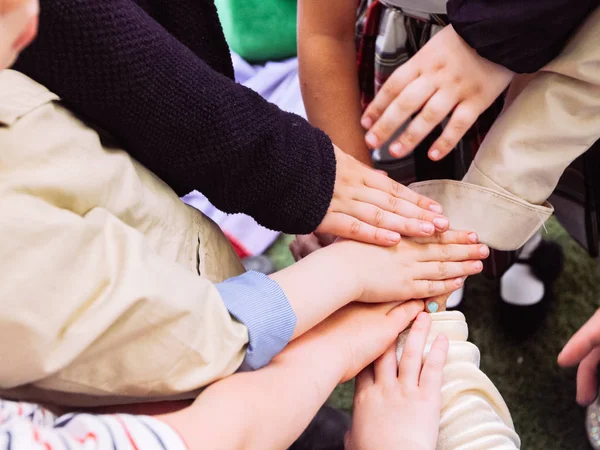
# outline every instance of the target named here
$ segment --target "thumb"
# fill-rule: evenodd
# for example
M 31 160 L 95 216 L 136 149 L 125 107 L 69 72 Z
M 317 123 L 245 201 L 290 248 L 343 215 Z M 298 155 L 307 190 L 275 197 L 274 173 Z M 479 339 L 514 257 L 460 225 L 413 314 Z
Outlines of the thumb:
M 396 335 L 399 334 L 407 328 L 420 312 L 424 311 L 424 302 L 420 300 L 413 300 L 403 303 L 393 309 L 387 314 L 389 327 L 390 331 Z

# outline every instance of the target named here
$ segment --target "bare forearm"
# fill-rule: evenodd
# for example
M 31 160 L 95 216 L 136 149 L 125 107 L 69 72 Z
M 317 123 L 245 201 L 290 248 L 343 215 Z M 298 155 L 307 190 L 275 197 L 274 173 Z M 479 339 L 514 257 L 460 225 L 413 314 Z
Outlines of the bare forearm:
M 190 448 L 203 448 L 237 450 L 264 450 L 288 448 L 306 427 L 341 379 L 343 363 L 329 340 L 311 336 L 301 342 L 292 344 L 267 367 L 255 372 L 236 374 L 213 385 L 204 391 L 193 406 L 177 413 L 159 417 L 177 430 Z
M 299 337 L 341 307 L 359 298 L 361 294 L 361 288 L 355 268 L 348 265 L 347 248 L 356 244 L 349 242 L 340 242 L 317 251 L 293 265 L 272 275 L 271 278 L 276 281 L 285 293 L 297 317 L 297 322 L 292 339 Z
M 344 4 L 333 5 L 329 1 L 325 7 L 310 0 L 304 0 L 299 3 L 299 65 L 302 93 L 309 121 L 327 133 L 336 145 L 362 162 L 371 165 L 370 153 L 364 141 L 364 132 L 360 124 L 361 113 L 354 36 L 354 21 L 356 10 L 352 2 L 344 0 Z M 336 15 L 331 15 L 332 10 L 336 11 Z

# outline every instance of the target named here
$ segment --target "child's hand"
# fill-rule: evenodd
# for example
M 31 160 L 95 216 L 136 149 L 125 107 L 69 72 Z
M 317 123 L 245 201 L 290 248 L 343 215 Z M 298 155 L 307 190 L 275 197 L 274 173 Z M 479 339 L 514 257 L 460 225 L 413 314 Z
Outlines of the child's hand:
M 430 316 L 422 312 L 413 324 L 398 367 L 396 360 L 395 344 L 391 346 L 373 365 L 363 370 L 357 377 L 354 404 L 353 426 L 346 442 L 346 450 L 377 450 L 390 449 L 435 450 L 438 438 L 441 404 L 441 390 L 443 369 L 446 359 L 449 345 L 446 337 L 440 336 L 435 340 L 424 364 L 422 364 L 422 357 L 431 322 Z
M 449 226 L 448 220 L 440 215 L 442 208 L 435 202 L 394 181 L 385 175 L 359 162 L 335 146 L 337 165 L 333 198 L 328 211 L 317 231 L 364 242 L 387 246 L 395 245 L 400 239 L 400 235 L 420 237 L 432 235 L 436 231 L 445 231 Z
M 0 0 L 0 69 L 7 68 L 12 65 L 17 57 L 19 52 L 28 45 L 37 33 L 38 0 Z
M 420 112 L 396 141 L 390 145 L 390 152 L 393 156 L 402 157 L 408 154 L 439 124 L 451 113 L 451 117 L 442 134 L 429 149 L 429 157 L 433 160 L 439 160 L 450 152 L 478 118 L 506 88 L 514 76 L 513 72 L 478 55 L 454 30 L 452 26 L 448 26 L 433 37 L 420 51 L 391 75 L 364 113 L 361 124 L 367 129 L 366 142 L 372 148 L 377 148 L 389 140 L 398 129 L 416 113 Z
M 577 402 L 581 405 L 586 406 L 594 402 L 598 394 L 598 366 L 600 362 L 600 310 L 598 310 L 574 336 L 569 341 L 565 346 L 559 355 L 558 360 L 559 365 L 563 367 L 570 367 L 578 365 L 577 380 Z
M 428 238 L 406 238 L 394 247 L 386 248 L 346 241 L 334 244 L 347 246 L 341 254 L 345 255 L 346 264 L 354 266 L 362 289 L 358 301 L 369 302 L 402 301 L 412 299 L 421 299 L 440 296 L 455 291 L 462 286 L 466 277 L 482 272 L 483 266 L 481 260 L 489 257 L 489 247 L 478 243 L 478 236 L 474 233 L 451 230 Z
M 392 303 L 370 305 L 361 303 L 353 303 L 339 310 L 298 340 L 304 343 L 313 339 L 320 340 L 319 350 L 313 349 L 313 361 L 317 361 L 321 358 L 339 358 L 336 366 L 340 367 L 341 377 L 339 381 L 344 382 L 353 378 L 365 367 L 370 364 L 392 344 L 396 341 L 399 334 L 406 329 L 419 313 L 423 311 L 423 301 L 410 301 L 402 304 Z

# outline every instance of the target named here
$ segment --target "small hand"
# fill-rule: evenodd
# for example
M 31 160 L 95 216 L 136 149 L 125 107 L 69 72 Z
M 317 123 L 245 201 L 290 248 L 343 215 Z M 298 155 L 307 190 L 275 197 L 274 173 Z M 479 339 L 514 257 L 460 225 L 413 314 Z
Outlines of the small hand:
M 600 360 L 600 310 L 598 310 L 574 336 L 569 341 L 565 346 L 559 355 L 558 360 L 559 365 L 563 367 L 571 367 L 579 364 L 577 375 L 577 402 L 583 406 L 591 404 L 596 398 L 598 393 L 598 380 L 597 371 Z
M 357 377 L 354 404 L 353 426 L 347 438 L 346 450 L 410 449 L 415 450 L 434 450 L 437 444 L 441 406 L 441 390 L 443 369 L 446 359 L 449 345 L 446 337 L 440 336 L 435 340 L 424 365 L 421 361 L 431 321 L 427 314 L 421 312 L 414 323 L 403 351 L 399 366 L 396 361 L 396 347 L 395 343 L 372 365 L 363 370 Z
M 344 382 L 353 378 L 365 367 L 370 364 L 392 344 L 396 341 L 398 334 L 405 330 L 423 309 L 423 301 L 409 301 L 404 303 L 371 304 L 353 303 L 339 310 L 307 334 L 309 339 L 316 334 L 320 339 L 325 338 L 335 343 L 336 353 L 345 368 L 340 381 Z
M 417 54 L 395 71 L 382 87 L 363 115 L 361 124 L 369 131 L 366 136 L 367 145 L 376 148 L 387 142 L 400 127 L 410 120 L 409 127 L 389 146 L 391 155 L 398 157 L 406 156 L 439 124 L 450 114 L 450 119 L 443 132 L 430 148 L 429 157 L 433 160 L 440 160 L 450 152 L 478 118 L 507 87 L 514 76 L 513 72 L 478 55 L 454 30 L 452 26 L 448 26 L 433 37 Z M 410 118 L 419 111 L 415 119 Z
M 422 299 L 441 296 L 452 292 L 463 286 L 466 277 L 480 273 L 483 268 L 482 260 L 489 256 L 489 247 L 478 243 L 478 236 L 474 233 L 450 230 L 429 238 L 406 238 L 394 247 L 386 248 L 346 241 L 334 244 L 347 246 L 344 252 L 348 265 L 353 262 L 362 290 L 359 301 L 367 302 L 403 301 L 411 299 Z
M 0 69 L 8 68 L 14 63 L 20 51 L 24 49 L 33 39 L 37 32 L 37 27 L 39 7 L 38 0 L 0 0 Z
M 449 227 L 449 221 L 441 215 L 442 209 L 439 204 L 394 181 L 385 175 L 359 162 L 336 147 L 335 151 L 337 163 L 335 184 L 333 197 L 328 211 L 317 231 L 324 234 L 329 234 L 373 244 L 388 246 L 396 244 L 400 239 L 400 235 L 419 237 L 432 236 L 436 230 L 445 232 Z

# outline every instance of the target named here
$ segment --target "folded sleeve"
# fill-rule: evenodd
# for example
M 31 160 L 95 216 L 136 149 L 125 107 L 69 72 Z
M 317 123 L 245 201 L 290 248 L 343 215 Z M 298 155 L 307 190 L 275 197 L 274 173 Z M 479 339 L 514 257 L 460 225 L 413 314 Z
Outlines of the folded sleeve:
M 230 314 L 248 328 L 249 344 L 241 370 L 253 370 L 261 368 L 270 362 L 272 358 L 284 349 L 291 339 L 296 325 L 296 316 L 284 292 L 276 282 L 265 275 L 257 272 L 250 271 L 240 276 L 218 284 L 217 288 Z

